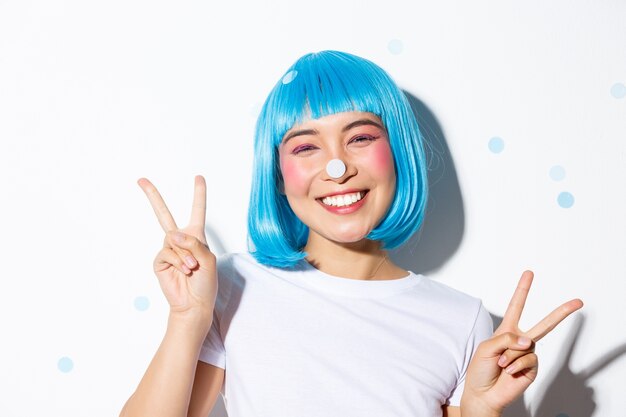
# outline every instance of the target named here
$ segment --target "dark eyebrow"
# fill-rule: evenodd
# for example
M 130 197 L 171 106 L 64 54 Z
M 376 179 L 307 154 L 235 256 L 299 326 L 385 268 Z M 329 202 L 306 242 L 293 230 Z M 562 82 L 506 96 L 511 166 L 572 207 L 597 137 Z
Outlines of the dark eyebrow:
M 360 126 L 369 125 L 374 126 L 384 131 L 385 129 L 378 123 L 374 121 L 367 119 L 359 119 L 348 124 L 342 128 L 342 132 L 346 132 L 353 128 Z M 296 130 L 287 134 L 283 139 L 282 144 L 283 146 L 288 141 L 294 137 L 298 136 L 307 135 L 316 135 L 320 132 L 314 129 L 306 129 L 304 130 Z
M 297 130 L 292 132 L 288 134 L 283 138 L 282 145 L 286 144 L 287 142 L 288 141 L 294 137 L 298 136 L 307 135 L 315 135 L 319 133 L 317 130 L 313 129 L 308 129 L 304 130 Z
M 341 132 L 345 132 L 355 127 L 366 125 L 369 125 L 374 126 L 384 131 L 385 129 L 379 124 L 378 123 L 368 119 L 361 119 L 350 123 L 343 128 Z

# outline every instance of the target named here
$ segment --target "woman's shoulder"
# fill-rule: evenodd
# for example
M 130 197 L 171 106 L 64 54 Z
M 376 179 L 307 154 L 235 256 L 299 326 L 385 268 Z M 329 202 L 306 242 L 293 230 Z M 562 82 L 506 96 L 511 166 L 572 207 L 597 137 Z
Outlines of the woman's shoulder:
M 260 270 L 263 266 L 258 263 L 252 256 L 247 253 L 225 253 L 217 255 L 217 263 L 216 267 L 218 282 L 218 300 L 225 302 L 234 296 L 243 292 L 246 285 L 246 281 L 252 276 L 258 275 Z
M 221 254 L 217 257 L 217 265 L 218 273 L 226 273 L 230 271 L 235 271 L 244 268 L 257 268 L 261 269 L 268 268 L 261 264 L 248 252 L 232 252 Z
M 471 329 L 471 331 L 481 335 L 482 338 L 486 338 L 493 330 L 493 322 L 489 313 L 484 306 L 481 299 L 450 286 L 440 281 L 422 276 L 422 285 L 420 290 L 423 291 L 422 300 L 425 300 L 423 305 L 432 313 L 441 320 L 446 322 L 449 328 L 464 334 Z
M 221 284 L 224 281 L 244 281 L 248 278 L 253 277 L 264 276 L 272 273 L 273 268 L 259 263 L 249 252 L 233 252 L 219 255 L 217 258 L 217 268 L 218 278 Z
M 436 279 L 419 274 L 422 280 L 422 285 L 420 290 L 423 291 L 425 296 L 440 305 L 447 305 L 453 307 L 458 311 L 467 308 L 475 311 L 482 304 L 481 299 L 453 287 Z
M 434 277 L 429 275 L 417 274 L 423 277 L 426 284 L 430 290 L 446 295 L 455 299 L 477 299 L 469 294 L 465 292 L 453 287 L 446 283 L 441 281 L 440 277 Z

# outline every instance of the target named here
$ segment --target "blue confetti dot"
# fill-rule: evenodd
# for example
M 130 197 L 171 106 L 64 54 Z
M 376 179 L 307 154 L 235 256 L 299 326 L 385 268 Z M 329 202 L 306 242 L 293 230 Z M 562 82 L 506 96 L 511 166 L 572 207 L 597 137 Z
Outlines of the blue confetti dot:
M 282 83 L 284 84 L 288 84 L 292 82 L 296 77 L 298 73 L 296 70 L 292 70 L 287 73 L 287 75 L 286 73 L 282 79 Z
M 148 309 L 150 305 L 150 302 L 148 298 L 144 296 L 140 296 L 135 298 L 134 303 L 134 307 L 139 311 L 144 311 Z
M 611 88 L 611 95 L 616 98 L 620 99 L 626 97 L 626 87 L 624 84 L 620 83 L 615 83 Z
M 250 115 L 255 118 L 258 117 L 262 108 L 262 104 L 257 102 L 250 108 Z
M 504 141 L 499 137 L 494 137 L 492 138 L 491 138 L 488 144 L 488 146 L 491 152 L 495 153 L 499 153 L 503 151 L 504 147 Z
M 562 166 L 556 165 L 551 168 L 549 174 L 552 180 L 556 181 L 560 181 L 564 179 L 565 177 L 565 170 Z
M 62 372 L 64 373 L 68 373 L 73 370 L 74 365 L 73 360 L 68 357 L 63 357 L 61 358 L 60 358 L 57 364 L 58 369 Z
M 559 205 L 563 208 L 569 208 L 573 206 L 574 202 L 574 197 L 571 193 L 567 192 L 561 192 L 558 196 L 557 201 Z
M 397 39 L 394 39 L 388 42 L 388 49 L 390 53 L 396 55 L 400 54 L 403 50 L 403 42 Z
M 569 415 L 564 413 L 560 413 L 555 416 L 556 417 L 569 417 Z

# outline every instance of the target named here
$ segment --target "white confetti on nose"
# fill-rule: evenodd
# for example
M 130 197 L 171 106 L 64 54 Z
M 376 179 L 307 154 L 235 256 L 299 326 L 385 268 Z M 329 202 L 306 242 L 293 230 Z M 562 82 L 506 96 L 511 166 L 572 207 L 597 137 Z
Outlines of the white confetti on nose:
M 346 171 L 346 167 L 344 163 L 339 159 L 332 159 L 327 163 L 326 170 L 329 176 L 333 178 L 339 178 L 343 176 Z

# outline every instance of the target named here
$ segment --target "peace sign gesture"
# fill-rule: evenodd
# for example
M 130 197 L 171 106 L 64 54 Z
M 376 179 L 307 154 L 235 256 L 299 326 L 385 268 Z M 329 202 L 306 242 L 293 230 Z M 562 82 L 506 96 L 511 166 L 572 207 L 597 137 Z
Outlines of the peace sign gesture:
M 206 194 L 206 184 L 203 176 L 195 176 L 194 195 L 191 216 L 189 224 L 183 228 L 178 227 L 159 192 L 153 184 L 145 178 L 139 178 L 138 183 L 148 198 L 160 224 L 166 234 L 163 247 L 158 253 L 153 264 L 155 272 L 162 290 L 170 306 L 171 313 L 190 315 L 196 318 L 209 318 L 213 311 L 217 292 L 216 261 L 214 254 L 208 249 L 205 232 Z
M 461 406 L 468 415 L 500 415 L 503 409 L 521 395 L 535 379 L 538 371 L 538 360 L 534 350 L 534 343 L 544 337 L 569 315 L 583 306 L 582 300 L 574 299 L 562 304 L 529 330 L 525 332 L 519 329 L 518 325 L 533 278 L 532 271 L 524 271 L 506 311 L 501 324 L 495 331 L 493 337 L 481 343 L 477 349 L 470 363 L 467 373 Z

